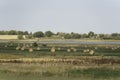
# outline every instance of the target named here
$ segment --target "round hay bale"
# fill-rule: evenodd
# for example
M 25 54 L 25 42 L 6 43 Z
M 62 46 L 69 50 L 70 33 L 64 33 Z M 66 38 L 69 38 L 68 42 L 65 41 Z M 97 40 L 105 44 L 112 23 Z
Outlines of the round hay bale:
M 98 48 L 99 47 L 95 47 L 96 51 Z
M 88 52 L 91 50 L 87 49 L 85 50 Z
M 87 52 L 85 51 L 87 50 L 83 50 L 83 53 Z
M 115 50 L 114 46 L 113 48 L 110 49 Z
M 57 48 L 57 50 L 61 50 L 61 48 Z
M 51 48 L 51 52 L 55 52 L 55 48 L 53 48 L 55 47 Z
M 40 50 L 40 47 L 37 47 L 37 50 Z
M 33 48 L 29 48 L 29 52 L 33 52 Z
M 87 53 L 91 50 L 88 49 L 83 50 L 84 53 Z
M 67 49 L 67 52 L 71 52 L 71 49 Z
M 8 45 L 5 45 L 5 47 L 8 47 Z
M 92 55 L 96 52 L 94 50 L 90 50 L 89 54 Z
M 29 48 L 30 47 L 27 43 L 26 47 Z
M 107 49 L 110 47 L 106 46 L 106 50 Z
M 78 50 L 74 48 L 73 51 L 76 52 Z
M 18 46 L 17 45 L 16 50 L 19 50 L 20 48 L 20 46 Z
M 77 51 L 77 49 L 72 47 L 71 50 L 75 52 Z
M 30 44 L 31 48 L 33 45 L 34 44 Z
M 21 49 L 23 52 L 25 49 L 24 45 Z

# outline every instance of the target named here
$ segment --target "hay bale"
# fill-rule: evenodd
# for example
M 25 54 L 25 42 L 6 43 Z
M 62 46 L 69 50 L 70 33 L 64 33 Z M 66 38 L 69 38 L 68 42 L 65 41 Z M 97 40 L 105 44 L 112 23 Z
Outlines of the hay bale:
M 31 48 L 33 45 L 34 44 L 30 44 Z
M 83 50 L 84 53 L 87 53 L 91 50 L 88 49 Z
M 16 50 L 19 50 L 20 48 L 20 46 L 18 46 L 17 45 Z
M 21 49 L 23 52 L 25 50 L 25 46 L 24 45 Z
M 37 50 L 40 50 L 40 47 L 37 47 Z
M 110 47 L 106 46 L 106 50 L 107 49 Z
M 97 50 L 99 48 L 97 47 L 93 48 Z
M 67 49 L 67 52 L 71 52 L 71 49 Z
M 8 47 L 8 45 L 5 45 L 5 47 Z
M 76 52 L 77 50 L 77 49 L 72 47 L 71 50 L 72 51 Z
M 57 50 L 61 50 L 61 48 L 57 48 Z
M 110 49 L 115 50 L 114 46 L 113 48 Z
M 54 47 L 52 49 L 51 47 L 51 52 L 55 52 L 56 51 Z
M 92 55 L 96 52 L 94 50 L 90 50 L 89 54 Z
M 83 49 L 83 53 L 86 53 L 88 51 L 84 50 Z
M 88 52 L 91 50 L 87 49 L 85 50 Z
M 30 47 L 27 43 L 26 47 L 29 48 Z
M 74 48 L 73 51 L 76 52 L 78 50 Z
M 29 48 L 29 52 L 33 52 L 33 48 Z

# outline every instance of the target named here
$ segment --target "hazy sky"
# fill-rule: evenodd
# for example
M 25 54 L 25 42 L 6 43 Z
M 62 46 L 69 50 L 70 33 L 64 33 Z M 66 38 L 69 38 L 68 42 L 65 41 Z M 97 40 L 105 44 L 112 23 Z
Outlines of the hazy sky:
M 119 34 L 120 28 L 120 0 L 0 0 L 0 30 L 18 30 L 36 31 L 45 31 L 50 30 L 54 32 L 71 32 L 86 33 L 90 31 L 93 31 L 97 33 L 107 33 L 118 32 Z

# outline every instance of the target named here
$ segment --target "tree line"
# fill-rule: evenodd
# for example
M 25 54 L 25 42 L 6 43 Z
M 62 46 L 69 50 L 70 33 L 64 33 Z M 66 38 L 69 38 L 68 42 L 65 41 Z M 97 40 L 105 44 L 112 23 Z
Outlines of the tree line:
M 108 39 L 111 39 L 120 40 L 120 33 L 116 33 L 106 34 L 97 34 L 92 31 L 89 31 L 91 32 L 81 34 L 72 32 L 70 33 L 59 32 L 55 33 L 51 31 L 41 32 L 43 31 L 39 31 L 32 33 L 33 32 L 23 31 L 9 30 L 11 31 L 0 31 L 0 35 L 18 35 L 19 40 L 20 39 L 23 39 L 23 35 L 27 38 L 29 39 L 34 38 L 40 38 L 45 37 L 52 38 L 57 37 L 55 38 L 69 39 L 82 39 L 86 38 L 93 39 L 106 39 L 104 40 Z

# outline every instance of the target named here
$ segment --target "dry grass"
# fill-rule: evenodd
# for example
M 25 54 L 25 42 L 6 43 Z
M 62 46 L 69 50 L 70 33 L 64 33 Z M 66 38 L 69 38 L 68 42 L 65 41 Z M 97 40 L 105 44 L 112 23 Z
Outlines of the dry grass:
M 0 39 L 18 39 L 18 36 L 16 35 L 0 35 Z

